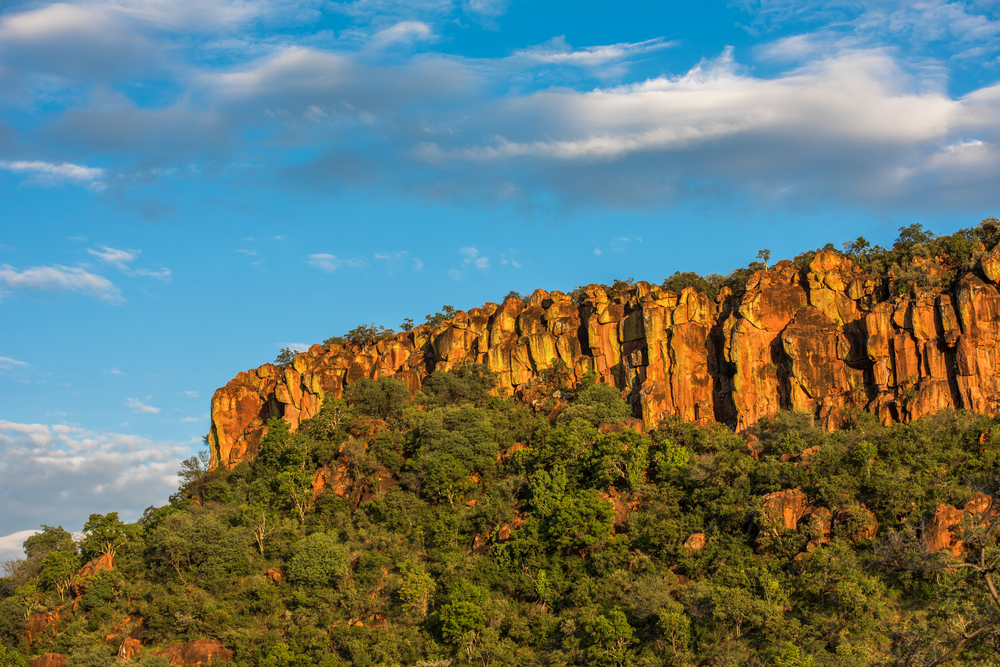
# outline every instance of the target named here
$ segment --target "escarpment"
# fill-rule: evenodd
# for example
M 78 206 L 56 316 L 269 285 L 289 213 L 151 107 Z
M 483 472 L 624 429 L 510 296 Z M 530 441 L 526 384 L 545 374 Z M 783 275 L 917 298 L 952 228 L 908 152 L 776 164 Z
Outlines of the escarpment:
M 783 408 L 809 412 L 826 428 L 839 428 L 857 411 L 869 411 L 883 421 L 907 421 L 949 407 L 995 414 L 1000 402 L 1000 386 L 996 376 L 1000 315 L 1000 253 L 995 248 L 977 267 L 943 288 L 896 290 L 890 278 L 867 275 L 838 253 L 828 250 L 817 253 L 805 269 L 786 260 L 752 275 L 740 297 L 724 289 L 714 300 L 688 287 L 678 294 L 644 282 L 614 293 L 592 284 L 575 299 L 565 293 L 537 290 L 525 301 L 515 298 L 461 312 L 434 328 L 426 325 L 370 345 L 314 345 L 285 368 L 269 364 L 239 374 L 212 397 L 211 466 L 231 466 L 254 457 L 269 417 L 282 417 L 294 428 L 318 412 L 325 397 L 340 397 L 345 386 L 362 378 L 397 377 L 415 391 L 429 374 L 469 362 L 484 363 L 499 379 L 495 393 L 527 400 L 536 395 L 546 372 L 561 361 L 577 383 L 590 371 L 601 381 L 616 386 L 648 426 L 673 418 L 701 423 L 718 421 L 742 430 Z M 944 275 L 945 269 L 937 260 L 926 260 L 925 271 Z

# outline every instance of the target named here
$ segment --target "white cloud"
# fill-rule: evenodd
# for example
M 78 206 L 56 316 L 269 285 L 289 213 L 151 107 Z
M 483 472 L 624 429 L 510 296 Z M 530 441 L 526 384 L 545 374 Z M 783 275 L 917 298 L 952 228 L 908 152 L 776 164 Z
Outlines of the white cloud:
M 191 397 L 196 398 L 200 397 L 197 391 L 187 391 L 186 390 L 185 395 Z
M 381 49 L 401 44 L 406 45 L 416 42 L 423 42 L 434 41 L 436 37 L 430 25 L 421 21 L 402 21 L 373 35 L 370 44 L 372 48 Z
M 98 257 L 100 261 L 116 267 L 124 271 L 130 270 L 128 264 L 135 260 L 141 250 L 127 250 L 111 248 L 107 246 L 100 246 L 101 250 L 88 249 L 87 252 L 92 255 Z
M 8 370 L 12 368 L 22 368 L 30 366 L 28 363 L 21 361 L 8 357 L 0 357 L 0 370 Z
M 200 418 L 190 417 L 186 417 L 182 419 L 181 420 L 182 423 L 193 423 L 202 421 L 202 419 Z
M 42 524 L 63 526 L 70 531 L 79 530 L 90 514 L 117 511 L 127 520 L 136 520 L 148 505 L 162 505 L 178 485 L 177 472 L 180 460 L 190 455 L 190 445 L 174 442 L 157 442 L 141 436 L 109 432 L 99 432 L 66 425 L 28 424 L 0 420 L 0 502 L 5 510 L 0 517 L 0 534 L 8 535 L 4 540 L 17 541 L 10 533 L 25 531 Z
M 58 164 L 41 161 L 18 161 L 0 160 L 0 168 L 15 173 L 26 174 L 30 176 L 30 181 L 41 185 L 50 186 L 68 181 L 83 184 L 87 184 L 98 189 L 102 186 L 100 179 L 106 174 L 103 168 L 89 167 L 68 163 L 62 163 Z
M 603 253 L 600 248 L 595 248 L 593 252 L 594 255 L 597 256 L 601 256 Z
M 27 538 L 42 531 L 35 529 L 26 529 L 0 537 L 0 560 L 24 558 L 23 543 Z
M 326 272 L 334 272 L 341 267 L 353 269 L 366 267 L 367 263 L 360 258 L 342 259 L 330 254 L 322 253 L 310 255 L 307 264 L 320 269 Z
M 142 414 L 157 414 L 160 412 L 160 408 L 147 405 L 140 400 L 135 398 L 128 398 L 125 402 L 126 406 L 131 409 L 133 413 Z
M 126 374 L 115 367 L 110 370 L 102 371 L 102 375 L 110 375 L 123 376 Z
M 111 302 L 123 302 L 124 300 L 119 289 L 107 279 L 99 275 L 91 273 L 81 268 L 75 268 L 58 265 L 31 268 L 20 271 L 8 265 L 0 265 L 0 285 L 10 290 L 36 290 L 54 292 L 79 292 Z
M 134 275 L 138 275 L 142 276 L 155 278 L 161 280 L 168 281 L 171 279 L 172 273 L 170 269 L 166 268 L 161 268 L 160 270 L 138 269 L 134 271 Z
M 88 253 L 97 257 L 102 262 L 115 267 L 132 277 L 136 275 L 164 280 L 170 280 L 172 273 L 170 269 L 164 267 L 159 270 L 141 269 L 132 270 L 129 264 L 135 260 L 142 251 L 133 249 L 118 249 L 100 245 L 101 250 L 87 249 Z
M 311 346 L 310 344 L 298 342 L 291 343 L 282 343 L 278 345 L 279 349 L 283 348 L 287 348 L 295 352 L 300 353 L 307 351 Z
M 658 38 L 637 43 L 623 43 L 575 49 L 567 44 L 564 35 L 554 38 L 543 44 L 527 49 L 514 51 L 513 58 L 541 64 L 568 65 L 586 67 L 604 66 L 610 62 L 618 62 L 632 56 L 676 46 L 677 42 L 668 42 Z
M 487 270 L 490 266 L 488 257 L 483 256 L 483 257 L 476 258 L 474 263 L 477 269 L 482 270 Z

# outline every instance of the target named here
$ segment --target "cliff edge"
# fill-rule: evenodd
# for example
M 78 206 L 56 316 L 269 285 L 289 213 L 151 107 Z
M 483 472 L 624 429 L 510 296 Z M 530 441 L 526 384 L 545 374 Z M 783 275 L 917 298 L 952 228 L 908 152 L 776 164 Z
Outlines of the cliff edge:
M 971 270 L 943 288 L 912 288 L 896 294 L 890 279 L 865 274 L 848 259 L 831 250 L 819 251 L 805 269 L 786 260 L 752 275 L 740 297 L 725 289 L 714 299 L 687 287 L 678 294 L 644 282 L 614 293 L 592 284 L 575 299 L 565 293 L 537 290 L 525 301 L 515 298 L 458 313 L 437 327 L 422 326 L 371 345 L 314 345 L 285 368 L 268 363 L 238 375 L 212 396 L 210 441 L 211 467 L 231 466 L 254 457 L 270 416 L 284 418 L 293 428 L 318 412 L 325 396 L 340 397 L 345 386 L 362 378 L 397 377 L 415 391 L 429 374 L 469 362 L 486 364 L 499 380 L 495 393 L 527 399 L 545 371 L 561 360 L 577 382 L 590 370 L 603 382 L 615 385 L 649 427 L 671 417 L 702 423 L 721 421 L 742 430 L 783 408 L 809 412 L 828 429 L 841 427 L 854 411 L 870 411 L 883 421 L 908 421 L 950 406 L 990 414 L 998 411 L 1000 388 L 996 375 L 1000 314 L 1000 245 Z M 921 259 L 923 270 L 944 277 L 949 269 L 938 260 Z

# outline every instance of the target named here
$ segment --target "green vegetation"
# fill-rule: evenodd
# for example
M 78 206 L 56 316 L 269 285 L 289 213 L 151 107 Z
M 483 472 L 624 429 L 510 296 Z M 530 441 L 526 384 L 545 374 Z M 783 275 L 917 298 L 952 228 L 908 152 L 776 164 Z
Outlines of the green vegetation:
M 71 665 L 117 664 L 103 637 L 127 616 L 144 618 L 141 640 L 149 647 L 206 637 L 218 638 L 235 653 L 235 665 L 837 665 L 930 664 L 949 653 L 954 664 L 990 665 L 1000 630 L 987 583 L 1000 552 L 986 529 L 968 526 L 961 560 L 925 553 L 920 535 L 941 502 L 960 507 L 978 490 L 996 494 L 1000 474 L 1000 423 L 987 417 L 950 411 L 910 424 L 886 426 L 860 418 L 852 429 L 827 434 L 806 415 L 782 413 L 759 423 L 754 447 L 728 429 L 671 422 L 646 435 L 617 426 L 631 411 L 614 389 L 600 384 L 561 390 L 565 405 L 554 423 L 523 405 L 488 396 L 494 380 L 483 367 L 472 364 L 431 376 L 416 397 L 392 378 L 357 382 L 293 434 L 281 420 L 272 420 L 256 461 L 209 472 L 198 457 L 184 462 L 181 492 L 131 525 L 114 514 L 92 515 L 81 543 L 51 525 L 25 542 L 27 559 L 7 563 L 0 585 L 0 665 L 23 665 L 29 657 L 53 650 L 67 655 Z M 765 495 L 792 487 L 803 490 L 813 506 L 839 511 L 830 544 L 818 545 L 818 524 L 803 520 L 796 531 L 782 531 L 760 517 Z M 28 646 L 25 621 L 35 613 L 57 610 L 65 617 L 57 633 L 42 633 Z M 118 566 L 80 581 L 74 574 L 81 563 L 113 554 Z M 878 537 L 862 536 L 867 525 L 861 502 L 878 517 Z M 342 482 L 314 492 L 313 479 L 336 472 Z M 806 464 L 779 460 L 818 446 Z M 694 533 L 706 536 L 702 549 L 685 546 Z M 135 664 L 163 664 L 148 654 Z

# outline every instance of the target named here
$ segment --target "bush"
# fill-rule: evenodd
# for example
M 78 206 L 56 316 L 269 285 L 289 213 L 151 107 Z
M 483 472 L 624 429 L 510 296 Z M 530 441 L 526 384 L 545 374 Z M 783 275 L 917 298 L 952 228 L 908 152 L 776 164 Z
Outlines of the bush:
M 616 424 L 632 416 L 631 407 L 621 398 L 619 390 L 610 384 L 595 384 L 586 388 L 579 393 L 573 403 L 564 410 L 558 417 L 558 423 L 568 423 L 575 419 L 583 419 L 595 425 L 608 424 Z
M 349 552 L 346 546 L 337 542 L 332 535 L 325 533 L 315 533 L 306 537 L 295 545 L 292 558 L 288 562 L 287 572 L 290 583 L 305 587 L 319 588 L 335 586 L 348 573 L 349 563 Z
M 375 382 L 365 377 L 346 387 L 344 394 L 347 401 L 358 413 L 390 422 L 397 423 L 402 416 L 402 410 L 404 405 L 412 399 L 407 384 L 393 378 L 383 377 Z

